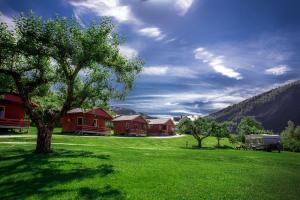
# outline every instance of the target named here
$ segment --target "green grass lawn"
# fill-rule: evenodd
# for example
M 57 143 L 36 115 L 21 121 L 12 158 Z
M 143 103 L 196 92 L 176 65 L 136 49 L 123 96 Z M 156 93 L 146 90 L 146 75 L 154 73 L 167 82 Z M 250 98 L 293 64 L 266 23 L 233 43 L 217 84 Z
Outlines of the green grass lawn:
M 196 144 L 191 136 L 167 139 L 141 138 L 93 137 L 63 136 L 57 133 L 53 137 L 53 147 L 55 152 L 49 155 L 37 155 L 33 154 L 36 132 L 33 127 L 28 134 L 22 134 L 26 137 L 4 138 L 0 136 L 0 199 L 81 199 L 140 199 L 144 200 L 173 199 L 262 199 L 300 199 L 300 154 L 287 152 L 280 153 L 273 153 L 249 151 L 239 151 L 231 149 L 213 149 L 216 142 L 215 138 L 209 138 L 205 141 L 203 150 L 186 148 L 186 141 L 189 147 Z M 221 144 L 230 146 L 227 140 L 223 140 Z

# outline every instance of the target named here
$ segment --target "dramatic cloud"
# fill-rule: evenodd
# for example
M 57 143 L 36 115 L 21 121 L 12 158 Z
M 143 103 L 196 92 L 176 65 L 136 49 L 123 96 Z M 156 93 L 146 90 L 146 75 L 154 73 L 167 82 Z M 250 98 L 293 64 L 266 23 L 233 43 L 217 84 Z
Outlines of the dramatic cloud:
M 144 67 L 144 68 L 141 74 L 143 75 L 156 76 L 163 76 L 176 77 L 193 78 L 197 78 L 197 73 L 191 69 L 185 67 L 166 65 L 162 66 L 154 66 Z
M 239 80 L 243 78 L 239 72 L 237 72 L 233 69 L 226 66 L 225 65 L 224 61 L 222 56 L 216 56 L 204 48 L 197 48 L 194 52 L 195 59 L 198 59 L 205 63 L 209 63 L 207 64 L 212 67 L 215 71 L 225 76 Z
M 84 13 L 90 12 L 91 11 L 95 13 L 96 15 L 101 16 L 109 16 L 115 18 L 118 22 L 125 23 L 139 23 L 139 21 L 134 15 L 131 10 L 131 8 L 127 5 L 122 5 L 119 0 L 73 0 L 69 2 L 74 8 L 75 6 L 75 16 L 79 16 Z
M 135 49 L 131 47 L 123 45 L 122 44 L 119 48 L 121 54 L 128 58 L 134 58 L 138 56 L 138 51 Z
M 270 75 L 274 75 L 277 76 L 282 75 L 286 73 L 290 70 L 286 65 L 278 65 L 278 66 L 271 68 L 265 70 L 265 73 Z
M 143 28 L 138 30 L 138 32 L 139 34 L 147 37 L 154 38 L 157 40 L 163 40 L 161 39 L 165 38 L 165 34 L 163 34 L 161 30 L 159 28 L 155 27 L 146 27 L 148 28 Z

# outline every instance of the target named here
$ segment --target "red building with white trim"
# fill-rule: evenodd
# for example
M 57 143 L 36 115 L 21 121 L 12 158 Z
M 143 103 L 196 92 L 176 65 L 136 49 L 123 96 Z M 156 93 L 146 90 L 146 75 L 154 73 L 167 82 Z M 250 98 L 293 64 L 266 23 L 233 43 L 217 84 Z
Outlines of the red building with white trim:
M 116 117 L 116 118 L 112 120 L 112 121 L 114 125 L 114 133 L 117 135 L 136 136 L 146 136 L 147 126 L 147 122 L 145 118 L 143 116 L 139 115 L 124 115 L 122 116 Z
M 21 99 L 18 95 L 9 94 L 7 95 L 3 95 L 2 98 L 0 96 L 0 129 L 18 129 L 29 128 L 30 124 L 30 120 L 25 120 L 25 112 L 22 100 Z
M 62 128 L 62 132 L 77 133 L 82 133 L 103 134 L 107 134 L 107 132 L 111 130 L 110 129 L 106 127 L 106 123 L 111 121 L 112 119 L 111 115 L 104 110 L 100 108 L 97 108 L 86 112 L 79 108 L 75 108 L 67 112 L 67 113 L 61 120 Z
M 149 120 L 148 135 L 157 136 L 162 136 L 175 135 L 175 127 L 174 123 L 172 119 L 168 119 L 163 118 L 159 119 L 149 119 L 148 122 Z

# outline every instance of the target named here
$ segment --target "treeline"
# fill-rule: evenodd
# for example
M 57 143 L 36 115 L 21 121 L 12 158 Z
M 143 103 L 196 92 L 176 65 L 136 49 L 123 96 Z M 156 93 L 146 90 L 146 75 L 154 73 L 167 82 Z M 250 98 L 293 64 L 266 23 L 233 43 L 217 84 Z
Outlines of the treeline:
M 227 137 L 232 144 L 245 144 L 245 135 L 256 134 L 274 134 L 272 131 L 264 129 L 261 123 L 253 117 L 249 116 L 244 116 L 238 124 L 232 121 L 218 122 L 212 118 L 198 118 L 194 121 L 186 117 L 181 120 L 177 126 L 180 132 L 186 134 L 190 134 L 196 139 L 199 148 L 202 148 L 202 143 L 204 139 L 210 136 L 214 136 L 216 139 L 216 147 L 220 148 L 220 140 Z M 298 152 L 300 151 L 300 126 L 296 126 L 292 121 L 289 121 L 287 126 L 285 130 L 281 134 L 281 142 L 286 150 Z

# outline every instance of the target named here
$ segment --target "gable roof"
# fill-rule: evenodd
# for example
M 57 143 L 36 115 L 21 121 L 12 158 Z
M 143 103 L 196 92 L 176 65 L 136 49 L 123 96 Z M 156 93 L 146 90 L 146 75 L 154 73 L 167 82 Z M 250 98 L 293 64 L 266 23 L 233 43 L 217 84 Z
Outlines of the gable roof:
M 170 120 L 171 120 L 173 124 L 173 121 L 169 118 L 160 118 L 158 119 L 150 119 L 148 120 L 150 125 L 157 124 L 165 124 Z
M 110 119 L 112 119 L 112 116 L 107 112 L 103 109 L 101 108 L 98 108 L 91 110 L 86 113 L 91 114 L 104 117 Z
M 100 108 L 96 108 L 91 110 L 87 112 L 86 113 L 83 109 L 79 108 L 75 108 L 73 109 L 68 111 L 67 114 L 71 114 L 82 113 L 90 114 L 98 116 L 101 116 L 105 118 L 112 119 L 112 116 L 104 110 Z
M 124 115 L 117 117 L 111 121 L 128 121 L 137 119 L 138 117 L 142 117 L 144 119 L 141 115 Z

